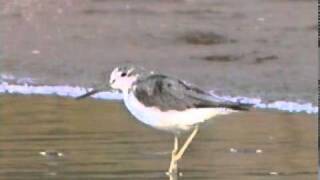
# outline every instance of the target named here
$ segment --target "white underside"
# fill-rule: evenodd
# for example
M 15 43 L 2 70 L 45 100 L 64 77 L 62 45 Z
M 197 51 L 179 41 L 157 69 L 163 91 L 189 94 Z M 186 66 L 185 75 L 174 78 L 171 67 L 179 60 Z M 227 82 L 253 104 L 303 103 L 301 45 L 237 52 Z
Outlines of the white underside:
M 155 107 L 147 107 L 140 103 L 132 93 L 124 94 L 124 102 L 129 111 L 132 113 L 135 118 L 144 123 L 155 128 L 162 130 L 174 132 L 181 131 L 186 131 L 193 127 L 194 125 L 202 122 L 216 116 L 229 114 L 236 111 L 231 110 L 223 108 L 193 108 L 182 111 L 171 110 L 163 112 L 159 109 Z

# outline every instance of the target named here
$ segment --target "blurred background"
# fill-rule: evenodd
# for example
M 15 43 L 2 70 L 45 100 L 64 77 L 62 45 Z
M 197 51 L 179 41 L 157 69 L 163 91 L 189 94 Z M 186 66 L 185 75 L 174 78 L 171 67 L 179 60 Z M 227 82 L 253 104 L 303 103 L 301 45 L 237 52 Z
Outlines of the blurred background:
M 302 113 L 273 110 L 256 110 L 246 113 L 222 117 L 204 124 L 181 163 L 182 179 L 271 180 L 312 180 L 317 178 L 317 94 L 318 67 L 317 42 L 317 1 L 312 0 L 110 0 L 0 0 L 0 179 L 8 180 L 27 179 L 33 180 L 38 179 L 94 179 L 168 179 L 164 173 L 168 167 L 173 140 L 171 135 L 156 131 L 142 125 L 129 115 L 119 101 L 105 101 L 89 99 L 77 102 L 70 97 L 86 91 L 78 87 L 93 87 L 105 82 L 111 70 L 120 64 L 133 64 L 164 73 L 183 79 L 219 94 L 252 98 L 261 98 L 265 103 L 277 101 L 276 107 L 284 107 L 296 111 L 303 109 Z M 39 96 L 39 94 L 53 94 L 69 97 L 48 96 Z
M 38 84 L 62 84 L 92 86 L 105 81 L 106 76 L 115 66 L 125 63 L 131 63 L 172 75 L 192 82 L 207 89 L 221 91 L 231 94 L 262 97 L 273 100 L 277 99 L 300 100 L 316 103 L 317 83 L 317 44 L 315 40 L 317 36 L 317 11 L 316 0 L 247 0 L 243 1 L 229 0 L 117 0 L 0 0 L 0 36 L 1 40 L 0 49 L 0 73 L 13 75 L 19 78 L 31 78 Z

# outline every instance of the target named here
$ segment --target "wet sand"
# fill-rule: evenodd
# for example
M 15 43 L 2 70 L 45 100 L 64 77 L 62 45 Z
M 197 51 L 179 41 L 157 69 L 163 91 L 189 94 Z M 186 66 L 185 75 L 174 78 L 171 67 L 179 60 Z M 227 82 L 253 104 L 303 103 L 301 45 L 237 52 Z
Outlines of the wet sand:
M 269 100 L 300 100 L 316 103 L 317 62 L 317 46 L 316 42 L 317 32 L 317 10 L 316 1 L 310 0 L 274 0 L 216 1 L 202 0 L 198 1 L 188 0 L 158 0 L 154 1 L 142 0 L 138 1 L 120 0 L 60 0 L 56 1 L 46 0 L 28 0 L 14 1 L 0 0 L 0 73 L 8 73 L 20 77 L 30 77 L 35 79 L 37 84 L 63 84 L 91 86 L 104 81 L 104 72 L 110 72 L 112 68 L 119 64 L 130 63 L 140 65 L 182 78 L 208 89 L 213 89 L 230 94 L 258 97 Z
M 88 179 L 92 180 L 105 179 L 168 179 L 164 174 L 168 167 L 169 160 L 173 139 L 171 135 L 147 127 L 138 122 L 129 115 L 120 103 L 107 101 L 88 99 L 80 101 L 58 97 L 28 96 L 0 95 L 0 116 L 1 120 L 0 133 L 0 179 L 12 180 L 17 179 Z M 277 180 L 312 180 L 317 178 L 317 123 L 315 115 L 294 114 L 275 112 L 252 111 L 248 113 L 241 113 L 221 117 L 203 124 L 198 135 L 193 142 L 180 163 L 180 170 L 184 173 L 181 179 L 258 180 L 270 179 Z

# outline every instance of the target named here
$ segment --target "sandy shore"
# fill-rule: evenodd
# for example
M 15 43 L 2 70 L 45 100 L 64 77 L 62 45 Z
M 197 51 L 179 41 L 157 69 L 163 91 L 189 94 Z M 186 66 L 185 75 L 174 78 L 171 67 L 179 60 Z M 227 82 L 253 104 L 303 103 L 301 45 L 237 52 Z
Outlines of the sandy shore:
M 34 0 L 12 1 L 0 0 L 0 73 L 12 74 L 18 77 L 30 77 L 35 79 L 37 84 L 66 84 L 92 86 L 103 81 L 104 73 L 109 71 L 115 66 L 122 63 L 131 63 L 144 66 L 182 78 L 209 89 L 213 89 L 231 94 L 237 94 L 249 96 L 260 96 L 266 99 L 277 99 L 300 100 L 316 102 L 317 58 L 317 48 L 316 41 L 317 33 L 316 14 L 317 10 L 316 1 L 297 1 L 291 0 L 277 1 L 273 0 L 269 1 L 253 0 L 239 1 L 235 0 L 227 1 L 159 0 L 155 1 L 103 0 L 61 0 L 57 1 L 41 0 Z

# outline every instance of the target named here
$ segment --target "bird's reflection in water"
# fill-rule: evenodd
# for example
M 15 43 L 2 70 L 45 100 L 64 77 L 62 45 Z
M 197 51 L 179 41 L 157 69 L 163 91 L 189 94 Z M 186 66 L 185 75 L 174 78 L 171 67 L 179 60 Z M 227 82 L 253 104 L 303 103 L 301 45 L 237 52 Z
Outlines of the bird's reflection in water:
M 179 180 L 179 176 L 180 177 L 183 175 L 179 173 L 171 173 L 173 174 L 168 174 L 169 180 Z
M 180 177 L 176 174 L 173 175 L 172 173 L 171 175 L 167 175 L 169 176 L 169 180 L 178 180 L 179 178 Z
M 183 174 L 181 173 L 183 172 L 179 172 L 178 164 L 176 161 L 173 166 L 172 172 L 171 173 L 167 172 L 167 176 L 169 177 L 169 180 L 177 180 L 180 178 L 178 177 L 182 177 Z

